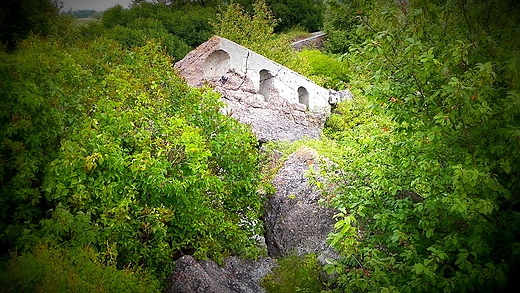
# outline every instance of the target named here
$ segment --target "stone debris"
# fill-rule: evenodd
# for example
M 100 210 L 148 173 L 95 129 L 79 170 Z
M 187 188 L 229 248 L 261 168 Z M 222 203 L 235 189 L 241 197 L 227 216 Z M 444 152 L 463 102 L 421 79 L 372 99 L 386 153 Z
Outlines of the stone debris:
M 289 156 L 273 180 L 273 184 L 276 190 L 275 194 L 269 199 L 266 208 L 265 226 L 268 251 L 271 257 L 278 257 L 294 253 L 301 256 L 313 253 L 317 255 L 320 262 L 325 263 L 325 258 L 338 259 L 339 255 L 326 242 L 328 235 L 333 232 L 333 228 L 335 221 L 332 217 L 337 211 L 324 207 L 318 203 L 321 197 L 320 191 L 311 184 L 307 174 L 311 167 L 317 172 L 320 168 L 320 157 L 314 149 L 303 146 Z
M 304 104 L 292 104 L 283 98 L 274 90 L 271 92 L 269 101 L 265 101 L 265 97 L 255 92 L 251 82 L 247 77 L 243 77 L 234 72 L 230 72 L 226 74 L 227 82 L 220 85 L 218 81 L 213 83 L 214 89 L 221 94 L 226 107 L 222 109 L 224 113 L 244 124 L 250 125 L 254 134 L 260 142 L 265 142 L 285 140 L 291 142 L 302 139 L 312 139 L 319 138 L 326 118 L 326 113 L 317 113 L 307 112 Z
M 175 262 L 175 268 L 170 277 L 170 286 L 166 293 L 260 293 L 265 291 L 259 284 L 264 277 L 271 273 L 272 269 L 277 266 L 276 262 L 270 258 L 262 258 L 256 261 L 234 257 L 228 257 L 224 259 L 224 266 L 220 267 L 213 260 L 207 260 L 197 261 L 191 256 L 187 255 L 182 257 Z

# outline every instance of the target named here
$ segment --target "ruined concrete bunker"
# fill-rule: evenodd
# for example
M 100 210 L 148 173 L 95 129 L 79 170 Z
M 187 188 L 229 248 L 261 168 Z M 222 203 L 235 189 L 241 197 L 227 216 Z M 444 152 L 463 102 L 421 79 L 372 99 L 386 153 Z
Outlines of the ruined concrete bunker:
M 263 96 L 265 102 L 269 101 L 271 95 L 274 91 L 290 103 L 304 105 L 307 110 L 313 112 L 330 112 L 331 104 L 338 102 L 341 95 L 335 91 L 322 88 L 309 79 L 255 52 L 224 38 L 215 36 L 188 54 L 193 60 L 193 54 L 197 55 L 198 60 L 202 62 L 202 66 L 197 66 L 188 73 L 184 71 L 183 75 L 202 76 L 190 86 L 201 86 L 202 79 L 209 81 L 223 80 L 228 72 L 234 72 L 251 80 L 257 93 Z

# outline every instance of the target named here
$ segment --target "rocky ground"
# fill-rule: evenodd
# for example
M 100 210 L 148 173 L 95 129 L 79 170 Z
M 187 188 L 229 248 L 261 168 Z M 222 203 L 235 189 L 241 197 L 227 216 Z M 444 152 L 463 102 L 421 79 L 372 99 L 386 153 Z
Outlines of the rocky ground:
M 327 235 L 333 231 L 335 211 L 321 206 L 318 202 L 321 196 L 319 191 L 309 182 L 308 174 L 310 170 L 318 171 L 321 167 L 319 162 L 328 162 L 313 149 L 305 146 L 300 148 L 282 162 L 280 155 L 273 154 L 270 162 L 281 167 L 271 182 L 276 191 L 267 201 L 265 215 L 265 236 L 265 240 L 268 256 L 255 261 L 243 259 L 234 256 L 226 258 L 222 267 L 211 260 L 198 261 L 189 256 L 184 256 L 176 261 L 176 267 L 170 278 L 172 284 L 167 293 L 229 292 L 234 293 L 265 292 L 259 284 L 260 280 L 272 272 L 277 265 L 276 258 L 291 254 L 302 256 L 314 253 L 322 263 L 325 258 L 338 258 L 338 254 L 326 243 Z M 281 97 L 275 91 L 270 94 L 268 101 L 254 89 L 252 82 L 246 77 L 230 71 L 218 79 L 206 80 L 198 64 L 200 58 L 188 57 L 175 64 L 190 86 L 200 86 L 209 84 L 220 94 L 226 107 L 221 110 L 226 114 L 245 124 L 251 125 L 253 132 L 261 143 L 284 140 L 292 142 L 297 140 L 319 138 L 326 118 L 326 113 L 311 113 L 306 111 L 305 105 L 291 104 Z

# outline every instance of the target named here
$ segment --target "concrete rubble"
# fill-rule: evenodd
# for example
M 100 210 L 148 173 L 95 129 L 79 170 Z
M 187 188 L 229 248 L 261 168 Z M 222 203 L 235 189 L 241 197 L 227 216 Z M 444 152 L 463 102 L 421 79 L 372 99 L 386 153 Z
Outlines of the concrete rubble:
M 260 142 L 264 142 L 284 140 L 290 141 L 319 138 L 325 121 L 331 109 L 331 105 L 349 97 L 349 92 L 344 91 L 338 92 L 321 88 L 310 80 L 260 55 L 226 39 L 215 36 L 191 52 L 174 65 L 190 86 L 196 87 L 209 86 L 222 95 L 222 100 L 228 105 L 223 109 L 224 113 L 245 124 L 251 125 L 253 132 Z

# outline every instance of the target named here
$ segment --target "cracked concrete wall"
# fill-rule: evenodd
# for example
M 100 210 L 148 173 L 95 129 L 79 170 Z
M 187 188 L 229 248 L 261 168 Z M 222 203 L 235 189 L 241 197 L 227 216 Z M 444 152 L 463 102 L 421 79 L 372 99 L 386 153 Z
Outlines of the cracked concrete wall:
M 219 44 L 218 48 L 228 53 L 230 57 L 229 64 L 229 68 L 242 75 L 250 77 L 257 91 L 265 95 L 261 88 L 261 83 L 262 79 L 261 72 L 266 70 L 272 77 L 271 86 L 277 90 L 280 95 L 292 104 L 301 103 L 306 105 L 308 110 L 312 112 L 330 112 L 329 95 L 329 90 L 322 88 L 309 79 L 267 58 L 233 42 L 223 38 L 219 38 Z
M 191 52 L 182 60 L 176 63 L 175 67 L 181 70 L 181 75 L 185 76 L 190 86 L 198 87 L 202 86 L 205 80 L 217 80 L 229 72 L 235 72 L 250 79 L 257 93 L 264 95 L 264 100 L 269 101 L 269 91 L 274 90 L 291 104 L 305 104 L 308 111 L 319 113 L 330 113 L 330 101 L 335 102 L 334 93 L 317 85 L 309 79 L 263 56 L 233 42 L 218 36 L 214 36 Z

